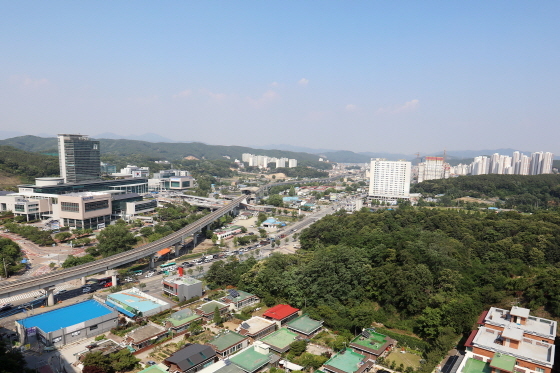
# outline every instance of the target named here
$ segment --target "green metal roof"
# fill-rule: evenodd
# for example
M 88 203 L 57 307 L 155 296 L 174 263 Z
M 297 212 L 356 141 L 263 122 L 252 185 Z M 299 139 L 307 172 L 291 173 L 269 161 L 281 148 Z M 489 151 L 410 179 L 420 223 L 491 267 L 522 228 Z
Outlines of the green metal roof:
M 387 338 L 385 335 L 375 332 L 371 329 L 367 329 L 369 332 L 370 336 L 369 338 L 365 338 L 361 335 L 355 338 L 351 343 L 364 347 L 368 349 L 377 350 L 381 349 L 387 342 Z
M 214 300 L 207 303 L 206 303 L 199 307 L 205 314 L 210 314 L 214 312 L 216 307 L 218 307 L 218 309 L 223 309 L 221 308 L 227 307 L 227 305 L 217 301 Z
M 298 335 L 296 333 L 292 332 L 285 328 L 282 328 L 268 335 L 261 339 L 261 341 L 268 344 L 268 345 L 283 349 L 289 346 L 293 342 L 295 341 Z
M 309 334 L 320 328 L 322 325 L 322 321 L 317 321 L 312 319 L 306 314 L 304 314 L 286 324 L 286 327 L 296 330 L 305 334 Z
M 245 350 L 241 351 L 234 355 L 229 358 L 230 361 L 241 368 L 247 372 L 251 373 L 257 370 L 268 363 L 271 359 L 271 353 L 265 355 L 255 351 L 253 345 L 251 347 Z
M 330 366 L 347 373 L 353 373 L 357 371 L 360 367 L 359 363 L 366 358 L 365 356 L 354 352 L 349 347 L 345 350 L 338 353 L 329 359 L 324 365 L 326 366 Z
M 171 317 L 166 320 L 172 324 L 172 325 L 176 327 L 179 326 L 192 322 L 192 321 L 200 318 L 203 317 L 197 314 L 192 314 L 194 315 L 191 315 L 181 319 L 178 319 Z
M 235 332 L 229 331 L 230 332 L 223 333 L 218 335 L 208 342 L 208 344 L 213 345 L 217 350 L 222 351 L 233 346 L 238 344 L 245 339 L 249 338 Z
M 488 363 L 478 360 L 472 358 L 468 358 L 465 365 L 463 369 L 463 373 L 491 373 L 491 369 Z
M 491 361 L 490 366 L 498 369 L 502 371 L 513 372 L 516 360 L 516 358 L 512 356 L 496 352 L 493 357 Z

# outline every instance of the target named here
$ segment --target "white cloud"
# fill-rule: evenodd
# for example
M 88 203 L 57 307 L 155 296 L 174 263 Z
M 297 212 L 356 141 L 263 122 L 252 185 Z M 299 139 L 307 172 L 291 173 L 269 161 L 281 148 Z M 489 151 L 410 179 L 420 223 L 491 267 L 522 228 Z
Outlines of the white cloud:
M 248 98 L 250 104 L 255 107 L 261 107 L 279 98 L 280 97 L 277 92 L 276 92 L 272 90 L 269 90 L 264 93 L 257 99 L 252 98 Z
M 179 98 L 183 98 L 188 97 L 192 95 L 192 91 L 188 89 L 185 90 L 180 92 L 172 96 L 175 99 Z
M 345 110 L 351 112 L 355 111 L 357 108 L 357 106 L 353 104 L 349 104 L 345 106 Z
M 394 114 L 413 111 L 417 109 L 420 105 L 419 101 L 418 99 L 414 99 L 412 100 L 404 103 L 404 104 L 391 107 L 383 107 L 378 109 L 377 112 L 379 114 Z
M 309 82 L 309 80 L 305 78 L 301 78 L 298 82 L 298 85 L 303 86 L 307 86 Z
M 278 87 L 279 85 L 279 83 L 275 81 L 271 83 L 270 86 L 273 87 Z
M 205 93 L 213 99 L 217 101 L 223 101 L 228 96 L 224 93 L 216 93 L 208 91 L 205 91 Z
M 49 84 L 49 80 L 45 78 L 38 79 L 34 79 L 26 75 L 15 75 L 10 78 L 12 82 L 25 88 L 32 88 L 34 89 Z

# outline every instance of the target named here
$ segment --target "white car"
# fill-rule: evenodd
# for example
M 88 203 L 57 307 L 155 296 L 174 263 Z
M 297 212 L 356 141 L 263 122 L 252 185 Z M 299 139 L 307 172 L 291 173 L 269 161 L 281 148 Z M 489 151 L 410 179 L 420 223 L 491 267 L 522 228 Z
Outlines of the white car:
M 147 278 L 151 277 L 156 273 L 154 272 L 149 272 L 144 276 Z

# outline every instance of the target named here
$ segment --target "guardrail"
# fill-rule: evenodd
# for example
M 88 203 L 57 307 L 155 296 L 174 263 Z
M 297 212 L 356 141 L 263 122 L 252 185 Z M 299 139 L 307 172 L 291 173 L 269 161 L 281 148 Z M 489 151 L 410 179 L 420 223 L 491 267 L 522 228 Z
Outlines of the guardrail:
M 182 241 L 183 237 L 190 235 L 197 232 L 217 219 L 230 212 L 239 206 L 242 201 L 249 197 L 246 195 L 242 195 L 221 208 L 211 213 L 181 229 L 158 240 L 128 251 L 117 254 L 88 263 L 46 274 L 36 278 L 23 279 L 11 281 L 3 281 L 0 285 L 0 297 L 6 297 L 34 290 L 46 288 L 60 283 L 105 271 L 125 264 L 153 254 L 162 249 L 173 245 Z M 270 184 L 260 187 L 257 193 L 276 185 L 297 184 L 311 182 L 326 182 L 338 179 L 342 176 L 316 180 L 309 180 L 285 182 Z

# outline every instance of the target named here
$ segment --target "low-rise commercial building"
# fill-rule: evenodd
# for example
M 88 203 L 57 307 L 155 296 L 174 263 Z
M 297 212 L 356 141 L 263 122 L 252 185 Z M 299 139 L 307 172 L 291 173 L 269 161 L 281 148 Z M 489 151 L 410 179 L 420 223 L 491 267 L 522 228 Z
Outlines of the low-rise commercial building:
M 196 279 L 179 275 L 174 275 L 164 278 L 162 283 L 163 291 L 169 295 L 178 297 L 180 302 L 195 297 L 201 297 L 203 293 L 202 282 Z
M 71 193 L 58 196 L 58 204 L 53 204 L 54 215 L 59 217 L 61 225 L 79 229 L 97 229 L 98 227 L 107 225 L 111 222 L 112 206 L 112 201 L 111 194 L 99 192 L 82 192 L 78 193 Z
M 147 294 L 134 287 L 132 288 L 108 295 L 106 300 L 106 304 L 127 316 L 132 317 L 147 317 L 164 311 L 172 307 L 170 304 L 164 301 Z

